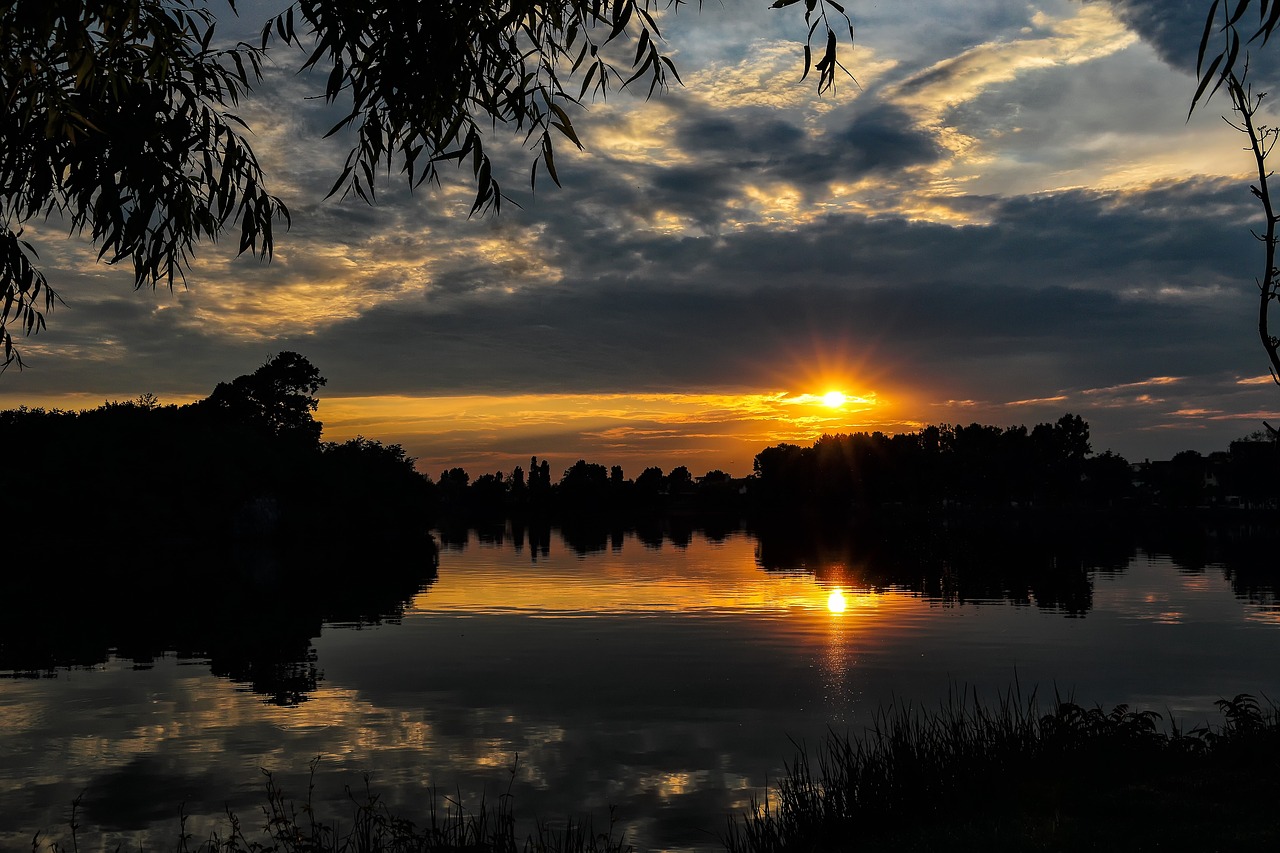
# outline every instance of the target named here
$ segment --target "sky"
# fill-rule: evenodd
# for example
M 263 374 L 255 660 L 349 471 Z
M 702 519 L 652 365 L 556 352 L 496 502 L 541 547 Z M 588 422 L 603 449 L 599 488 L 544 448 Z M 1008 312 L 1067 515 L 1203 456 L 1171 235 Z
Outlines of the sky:
M 632 478 L 648 465 L 747 475 L 758 450 L 781 441 L 808 444 L 825 432 L 910 431 L 931 423 L 1036 424 L 1075 412 L 1091 423 L 1093 450 L 1158 460 L 1187 448 L 1209 453 L 1279 417 L 1280 400 L 1256 334 L 1261 212 L 1248 190 L 1251 162 L 1221 94 L 1187 118 L 1206 0 L 906 0 L 847 3 L 857 36 L 833 91 L 817 96 L 812 78 L 801 82 L 802 8 L 726 0 L 661 14 L 665 45 L 685 83 L 656 96 L 620 91 L 571 111 L 586 150 L 558 149 L 559 189 L 544 178 L 531 195 L 527 178 L 535 153 L 498 129 L 492 142 L 511 201 L 497 217 L 468 217 L 473 192 L 463 179 L 410 193 L 391 176 L 375 204 L 324 198 L 347 152 L 341 140 L 320 140 L 335 114 L 314 98 L 322 82 L 295 75 L 296 57 L 280 57 L 240 113 L 254 129 L 250 141 L 293 218 L 270 263 L 234 256 L 234 241 L 201 247 L 184 288 L 134 291 L 130 271 L 96 263 L 94 247 L 51 223 L 28 224 L 50 282 L 64 297 L 39 335 L 18 341 L 28 367 L 0 374 L 0 404 L 83 408 L 154 392 L 164 404 L 190 402 L 284 350 L 303 352 L 327 379 L 317 413 L 329 441 L 361 435 L 402 444 L 426 474 L 459 464 L 475 476 L 546 457 L 557 475 L 579 458 L 621 467 Z M 284 0 L 241 1 L 220 33 L 255 32 Z M 1254 56 L 1253 79 L 1265 87 L 1275 47 Z

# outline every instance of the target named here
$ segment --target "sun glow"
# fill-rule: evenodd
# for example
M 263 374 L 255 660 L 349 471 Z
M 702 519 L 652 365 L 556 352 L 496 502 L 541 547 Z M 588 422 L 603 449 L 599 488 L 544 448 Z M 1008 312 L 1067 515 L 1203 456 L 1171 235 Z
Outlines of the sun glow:
M 832 390 L 824 394 L 822 398 L 822 403 L 826 406 L 832 408 L 841 408 L 847 401 L 846 395 L 841 392 Z

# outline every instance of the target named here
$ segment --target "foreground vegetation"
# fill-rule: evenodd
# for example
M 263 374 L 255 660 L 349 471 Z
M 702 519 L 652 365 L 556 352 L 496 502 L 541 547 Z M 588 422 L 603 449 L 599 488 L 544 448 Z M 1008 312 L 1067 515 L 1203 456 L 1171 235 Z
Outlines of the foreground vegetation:
M 1034 697 L 1024 702 L 1014 692 L 992 708 L 960 695 L 933 714 L 909 708 L 881 710 L 872 729 L 856 739 L 830 733 L 818 754 L 816 769 L 803 749 L 774 789 L 748 814 L 730 820 L 724 840 L 731 853 L 856 849 L 905 851 L 1252 850 L 1280 848 L 1280 819 L 1273 808 L 1280 786 L 1280 715 L 1246 693 L 1217 703 L 1225 719 L 1220 728 L 1162 729 L 1160 714 L 1119 706 L 1108 712 L 1063 701 L 1050 713 L 1041 715 Z
M 1059 700 L 1052 711 L 1042 714 L 1034 696 L 1024 701 L 1014 690 L 990 707 L 962 693 L 933 713 L 909 707 L 881 709 L 872 727 L 857 738 L 830 733 L 815 760 L 802 748 L 781 779 L 748 814 L 730 816 L 721 842 L 732 853 L 856 850 L 931 851 L 1224 850 L 1279 849 L 1280 824 L 1273 807 L 1280 789 L 1280 712 L 1245 693 L 1219 703 L 1223 724 L 1184 730 L 1151 711 L 1132 711 L 1122 704 L 1109 711 Z M 482 801 L 473 811 L 451 798 L 443 815 L 433 806 L 421 825 L 393 814 L 370 792 L 351 797 L 352 815 L 345 824 L 320 820 L 309 796 L 300 804 L 287 799 L 268 774 L 262 826 L 249 829 L 231 813 L 223 830 L 198 841 L 189 834 L 183 817 L 173 849 L 179 853 L 357 853 L 450 851 L 612 853 L 631 849 L 614 824 L 599 833 L 587 822 L 571 820 L 558 829 L 540 821 L 532 832 L 519 832 L 509 788 L 494 804 Z M 66 839 L 33 838 L 32 850 L 66 853 L 80 849 L 75 807 Z

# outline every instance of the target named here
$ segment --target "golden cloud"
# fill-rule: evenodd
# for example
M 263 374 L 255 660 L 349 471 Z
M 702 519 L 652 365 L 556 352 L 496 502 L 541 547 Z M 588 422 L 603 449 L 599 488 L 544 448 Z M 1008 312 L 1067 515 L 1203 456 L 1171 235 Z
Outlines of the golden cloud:
M 1083 5 L 1072 18 L 1055 20 L 1040 12 L 1033 18 L 1034 28 L 1023 34 L 1030 37 L 1009 41 L 987 42 L 936 64 L 892 87 L 891 94 L 896 102 L 916 112 L 938 118 L 945 110 L 974 99 L 993 86 L 1013 81 L 1026 72 L 1057 66 L 1080 64 L 1112 54 L 1137 42 L 1137 36 L 1124 27 L 1107 6 Z
M 896 60 L 881 59 L 868 47 L 856 46 L 856 81 L 842 75 L 838 76 L 834 87 L 821 98 L 815 96 L 813 76 L 801 82 L 803 67 L 800 49 L 793 40 L 758 40 L 746 48 L 743 58 L 735 63 L 718 63 L 688 75 L 689 88 L 697 98 L 720 109 L 765 107 L 781 110 L 803 110 L 812 116 L 820 115 L 854 102 L 865 88 L 885 75 L 898 64 Z

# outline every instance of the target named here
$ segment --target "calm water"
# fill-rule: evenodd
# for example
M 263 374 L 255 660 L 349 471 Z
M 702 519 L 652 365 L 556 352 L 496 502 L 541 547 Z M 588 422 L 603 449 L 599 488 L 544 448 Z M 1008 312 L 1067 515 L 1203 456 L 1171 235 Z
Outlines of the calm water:
M 199 837 L 228 806 L 256 825 L 265 767 L 291 792 L 304 793 L 308 763 L 319 755 L 316 796 L 329 804 L 364 781 L 407 816 L 424 815 L 433 785 L 467 800 L 500 794 L 512 775 L 518 813 L 553 818 L 590 809 L 599 825 L 612 805 L 639 849 L 715 848 L 727 812 L 744 809 L 794 752 L 789 738 L 814 743 L 828 729 L 859 731 L 883 703 L 912 702 L 932 707 L 959 686 L 991 698 L 1014 682 L 1049 699 L 1055 689 L 1086 704 L 1126 702 L 1193 722 L 1214 718 L 1213 700 L 1242 691 L 1280 696 L 1280 615 L 1260 556 L 1217 562 L 1201 548 L 1176 556 L 1125 546 L 1084 553 L 1071 546 L 1010 558 L 999 543 L 928 572 L 920 561 L 842 545 L 793 547 L 743 533 L 662 535 L 619 533 L 587 543 L 555 533 L 530 539 L 455 534 L 445 541 L 437 579 L 411 599 L 398 621 L 359 626 L 326 623 L 289 671 L 304 673 L 293 694 L 263 689 L 263 676 L 198 656 L 171 654 L 141 664 L 115 653 L 99 664 L 0 679 L 0 847 L 22 849 L 35 829 L 62 830 L 72 798 L 85 791 L 82 824 L 100 841 L 171 849 L 182 801 Z M 1056 580 L 1031 582 L 1045 565 Z

